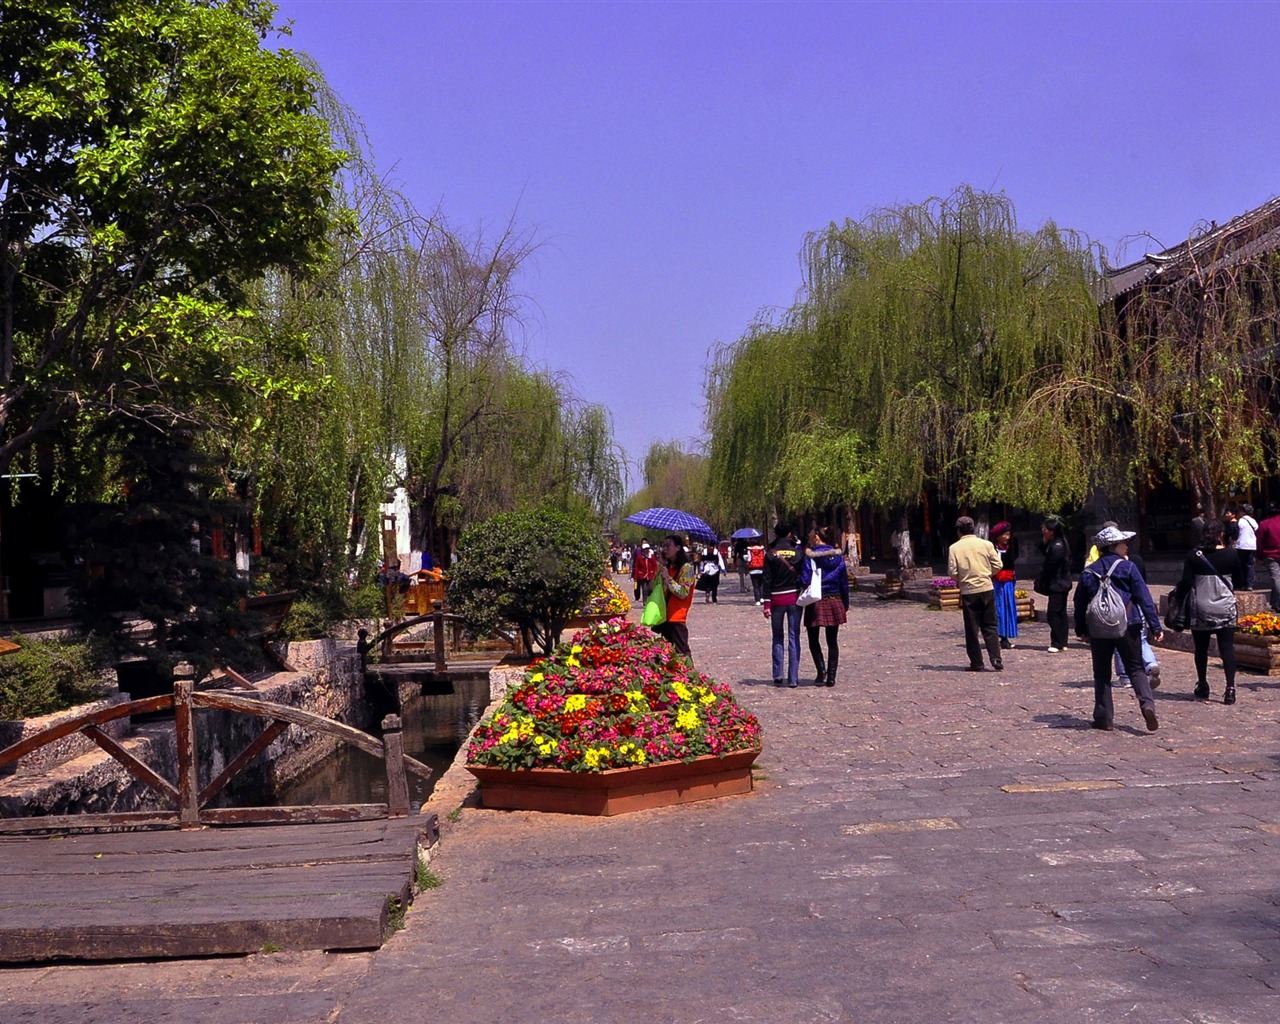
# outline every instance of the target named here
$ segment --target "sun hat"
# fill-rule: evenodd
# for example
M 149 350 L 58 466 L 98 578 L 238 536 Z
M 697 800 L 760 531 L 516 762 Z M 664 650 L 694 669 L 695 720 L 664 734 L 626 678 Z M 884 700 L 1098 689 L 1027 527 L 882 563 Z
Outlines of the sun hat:
M 1095 541 L 1100 547 L 1113 545 L 1122 541 L 1126 541 L 1136 536 L 1136 532 L 1132 531 L 1124 531 L 1115 526 L 1108 526 L 1101 530 L 1095 537 Z

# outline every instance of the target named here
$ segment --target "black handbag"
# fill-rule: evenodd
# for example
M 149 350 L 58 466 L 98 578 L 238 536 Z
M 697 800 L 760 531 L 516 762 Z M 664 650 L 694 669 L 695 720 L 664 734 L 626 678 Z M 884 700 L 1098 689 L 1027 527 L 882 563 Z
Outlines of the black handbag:
M 1176 589 L 1169 594 L 1164 619 L 1164 624 L 1167 629 L 1176 632 L 1182 632 L 1188 628 L 1190 621 L 1192 591 L 1189 589 L 1180 594 Z

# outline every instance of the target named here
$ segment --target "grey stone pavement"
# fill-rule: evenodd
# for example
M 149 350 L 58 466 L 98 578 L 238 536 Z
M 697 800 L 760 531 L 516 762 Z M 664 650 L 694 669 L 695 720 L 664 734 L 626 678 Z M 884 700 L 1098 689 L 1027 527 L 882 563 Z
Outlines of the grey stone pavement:
M 403 929 L 376 953 L 291 952 L 199 961 L 13 968 L 0 971 L 0 1022 L 108 1021 L 295 1022 L 716 1022 L 1178 1022 L 1255 1024 L 1280 1020 L 1280 751 L 1276 748 L 1280 680 L 1242 673 L 1235 707 L 1221 705 L 1221 671 L 1211 666 L 1215 703 L 1194 702 L 1191 654 L 1164 651 L 1159 732 L 1147 733 L 1130 691 L 1118 691 L 1115 732 L 1088 729 L 1092 697 L 1086 648 L 1048 655 L 1046 625 L 1026 623 L 1003 673 L 967 673 L 959 614 L 858 593 L 843 637 L 841 679 L 833 690 L 806 686 L 777 690 L 769 684 L 767 624 L 729 576 L 719 606 L 694 605 L 689 621 L 696 663 L 730 685 L 764 723 L 766 740 L 754 794 L 606 819 L 483 810 L 473 806 L 469 777 L 454 766 L 428 805 L 445 827 L 432 864 L 445 884 L 416 898 Z

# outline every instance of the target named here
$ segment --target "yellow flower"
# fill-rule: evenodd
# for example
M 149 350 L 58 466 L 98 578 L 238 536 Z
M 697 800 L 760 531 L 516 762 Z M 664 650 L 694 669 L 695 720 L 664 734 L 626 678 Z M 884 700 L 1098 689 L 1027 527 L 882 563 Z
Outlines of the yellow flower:
M 573 712 L 582 710 L 586 707 L 587 701 L 587 697 L 582 694 L 572 694 L 567 697 L 565 704 L 565 712 Z
M 566 666 L 572 668 L 580 667 L 581 663 L 577 658 L 571 655 L 566 660 Z
M 539 683 L 543 681 L 545 677 L 543 672 L 537 672 L 530 676 L 530 681 L 533 683 Z
M 680 708 L 677 714 L 675 723 L 677 728 L 684 731 L 694 730 L 700 727 L 701 721 L 695 708 L 691 706 L 685 706 Z
M 681 682 L 674 682 L 672 688 L 681 701 L 690 701 L 692 694 L 688 686 Z

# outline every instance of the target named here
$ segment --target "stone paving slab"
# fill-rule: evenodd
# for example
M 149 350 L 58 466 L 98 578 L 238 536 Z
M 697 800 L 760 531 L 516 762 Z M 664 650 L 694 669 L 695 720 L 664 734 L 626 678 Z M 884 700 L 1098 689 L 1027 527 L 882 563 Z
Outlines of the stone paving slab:
M 1280 1019 L 1280 753 L 1277 742 L 1280 681 L 1241 675 L 1237 706 L 1193 702 L 1191 655 L 1164 651 L 1159 732 L 1147 733 L 1130 691 L 1116 691 L 1116 732 L 1089 730 L 1092 696 L 1086 648 L 1048 655 L 1046 625 L 1026 622 L 1002 673 L 967 673 L 959 616 L 856 594 L 837 688 L 774 689 L 769 683 L 767 622 L 729 577 L 717 606 L 693 605 L 690 640 L 700 669 L 730 684 L 765 723 L 766 742 L 752 795 L 603 819 L 482 810 L 470 798 L 470 777 L 452 768 L 427 807 L 446 828 L 432 864 L 446 883 L 418 897 L 401 932 L 374 954 L 296 954 L 142 965 L 44 966 L 0 972 L 0 1019 L 44 1022 L 157 1020 L 383 1022 L 387 1020 L 603 1022 L 1173 1022 L 1243 1024 Z

